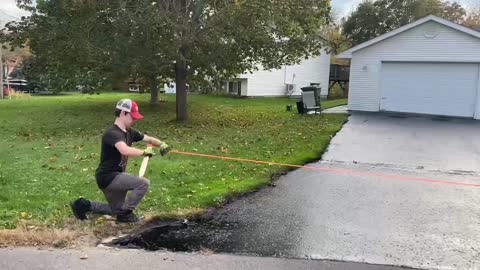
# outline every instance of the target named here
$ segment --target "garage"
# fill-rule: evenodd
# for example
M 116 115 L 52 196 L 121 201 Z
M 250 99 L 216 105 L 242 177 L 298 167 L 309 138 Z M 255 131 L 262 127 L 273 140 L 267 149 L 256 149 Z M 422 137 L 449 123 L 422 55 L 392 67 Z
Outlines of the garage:
M 356 46 L 338 55 L 337 58 L 350 59 L 350 79 L 348 105 L 349 111 L 383 112 L 381 111 L 421 114 L 470 118 L 480 119 L 480 103 L 479 99 L 480 83 L 480 32 L 435 16 L 428 16 Z
M 479 64 L 449 63 L 387 63 L 382 63 L 381 84 L 381 96 L 380 111 L 386 111 L 453 116 L 474 118 L 479 68 Z

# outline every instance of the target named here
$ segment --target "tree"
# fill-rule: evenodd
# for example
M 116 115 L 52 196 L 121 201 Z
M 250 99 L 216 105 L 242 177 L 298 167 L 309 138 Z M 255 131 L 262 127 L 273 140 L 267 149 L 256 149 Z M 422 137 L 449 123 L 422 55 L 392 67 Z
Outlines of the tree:
M 456 2 L 452 2 L 440 0 L 406 0 L 402 1 L 390 0 L 378 0 L 378 1 L 364 0 L 351 15 L 344 19 L 343 28 L 343 34 L 352 41 L 352 45 L 356 45 L 369 40 L 426 16 L 431 15 L 435 15 L 458 23 L 462 22 L 465 15 L 465 11 L 463 7 Z
M 332 22 L 330 24 L 322 26 L 320 29 L 320 34 L 325 40 L 328 53 L 335 55 L 341 52 L 350 48 L 351 44 L 349 39 L 342 35 L 342 27 L 341 29 L 342 22 L 334 12 L 332 12 L 331 17 Z
M 11 22 L 7 24 L 7 34 L 2 38 L 11 44 L 11 48 L 29 46 L 35 58 L 31 63 L 30 72 L 40 72 L 31 77 L 42 78 L 42 83 L 55 92 L 75 89 L 79 86 L 94 88 L 99 86 L 106 82 L 106 77 L 109 73 L 108 64 L 112 64 L 112 59 L 102 51 L 92 46 L 85 37 L 88 30 L 90 12 L 87 6 L 72 4 L 79 1 L 37 1 L 37 7 L 30 10 L 34 13 L 29 17 L 25 18 L 18 22 Z
M 0 99 L 3 99 L 3 80 L 8 78 L 11 74 L 12 71 L 22 63 L 22 61 L 30 56 L 30 50 L 27 48 L 10 48 L 9 44 L 4 44 L 0 43 L 1 48 L 0 49 L 0 75 L 1 73 L 0 80 Z
M 244 0 L 229 1 L 207 0 L 182 0 L 180 1 L 157 1 L 149 10 L 154 13 L 146 18 L 158 17 L 159 20 L 149 21 L 148 25 L 156 25 L 164 31 L 163 40 L 172 45 L 163 50 L 173 64 L 172 69 L 167 70 L 167 74 L 174 74 L 176 79 L 177 95 L 177 119 L 182 120 L 187 119 L 187 92 L 186 85 L 188 80 L 196 79 L 214 78 L 218 79 L 230 77 L 246 71 L 255 70 L 259 64 L 265 68 L 279 68 L 282 64 L 297 62 L 302 58 L 313 53 L 319 53 L 322 45 L 319 35 L 319 27 L 328 23 L 330 10 L 329 1 L 295 0 L 272 0 L 266 1 Z M 159 17 L 158 14 L 166 14 Z
M 343 21 L 343 35 L 350 39 L 352 41 L 352 45 L 356 45 L 365 41 L 369 40 L 378 36 L 385 30 L 379 27 L 377 9 L 373 1 L 369 0 L 367 1 L 362 1 L 357 8 L 348 18 Z
M 478 30 L 480 30 L 480 6 L 469 9 L 467 12 L 467 15 L 464 20 L 463 25 L 474 28 Z
M 442 8 L 443 8 L 438 15 L 439 16 L 448 20 L 458 23 L 462 23 L 466 14 L 466 12 L 462 5 L 456 2 L 442 2 Z
M 55 86 L 64 89 L 82 81 L 89 71 L 100 84 L 115 73 L 128 74 L 138 74 L 149 80 L 152 89 L 151 102 L 157 103 L 156 84 L 159 78 L 176 77 L 176 90 L 177 120 L 187 120 L 187 81 L 195 81 L 228 78 L 243 72 L 256 70 L 260 64 L 264 68 L 278 68 L 284 64 L 298 63 L 302 58 L 319 53 L 325 42 L 320 36 L 320 28 L 330 22 L 330 0 L 119 0 L 38 0 L 32 16 L 17 24 L 9 24 L 9 42 L 18 45 L 28 41 L 33 53 L 46 65 L 50 80 L 62 82 Z M 19 0 L 24 7 L 29 5 L 25 0 Z
M 33 91 L 39 91 L 44 90 L 48 88 L 48 78 L 43 75 L 45 74 L 41 71 L 46 67 L 40 63 L 38 63 L 38 59 L 32 55 L 22 60 L 22 62 L 12 71 L 11 76 L 15 78 L 19 78 L 27 80 L 28 84 L 27 88 Z

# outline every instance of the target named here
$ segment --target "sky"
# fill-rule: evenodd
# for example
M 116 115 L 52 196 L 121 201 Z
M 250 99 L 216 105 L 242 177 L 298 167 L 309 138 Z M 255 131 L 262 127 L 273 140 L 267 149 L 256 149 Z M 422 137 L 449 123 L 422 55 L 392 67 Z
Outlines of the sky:
M 28 13 L 20 9 L 16 6 L 15 0 L 0 0 L 0 20 L 4 21 L 5 20 L 12 20 L 19 19 L 21 16 L 28 15 Z
M 351 13 L 355 8 L 358 4 L 362 2 L 362 0 L 331 0 L 332 6 L 340 18 L 345 16 Z M 472 6 L 479 3 L 479 0 L 457 0 L 455 1 L 459 3 L 466 7 Z
M 0 0 L 0 20 L 13 20 L 27 14 L 26 12 L 16 7 L 15 0 Z M 362 0 L 332 0 L 332 5 L 334 9 L 340 18 L 345 16 L 352 12 L 355 8 Z M 474 4 L 479 2 L 479 0 L 455 0 L 466 7 Z

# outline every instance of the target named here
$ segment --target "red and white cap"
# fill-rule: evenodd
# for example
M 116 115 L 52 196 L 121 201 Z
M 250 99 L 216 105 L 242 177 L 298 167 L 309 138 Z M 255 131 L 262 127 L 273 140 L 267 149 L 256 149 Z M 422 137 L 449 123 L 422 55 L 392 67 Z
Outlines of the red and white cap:
M 118 100 L 116 107 L 116 109 L 118 109 L 122 111 L 129 112 L 133 119 L 138 120 L 143 118 L 143 117 L 139 112 L 138 106 L 136 102 L 130 99 L 123 99 L 119 101 Z

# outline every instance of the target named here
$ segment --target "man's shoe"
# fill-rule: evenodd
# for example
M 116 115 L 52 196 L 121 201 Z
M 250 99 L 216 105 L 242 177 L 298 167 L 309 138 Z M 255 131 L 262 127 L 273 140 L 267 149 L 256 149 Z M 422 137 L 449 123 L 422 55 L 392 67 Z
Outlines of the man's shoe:
M 72 209 L 72 211 L 75 217 L 80 220 L 86 220 L 87 218 L 86 214 L 91 211 L 91 205 L 90 201 L 82 197 L 78 199 L 69 203 Z
M 135 223 L 140 221 L 143 220 L 143 217 L 139 217 L 134 214 L 133 211 L 126 211 L 122 213 L 119 213 L 117 216 L 117 222 L 120 223 Z

